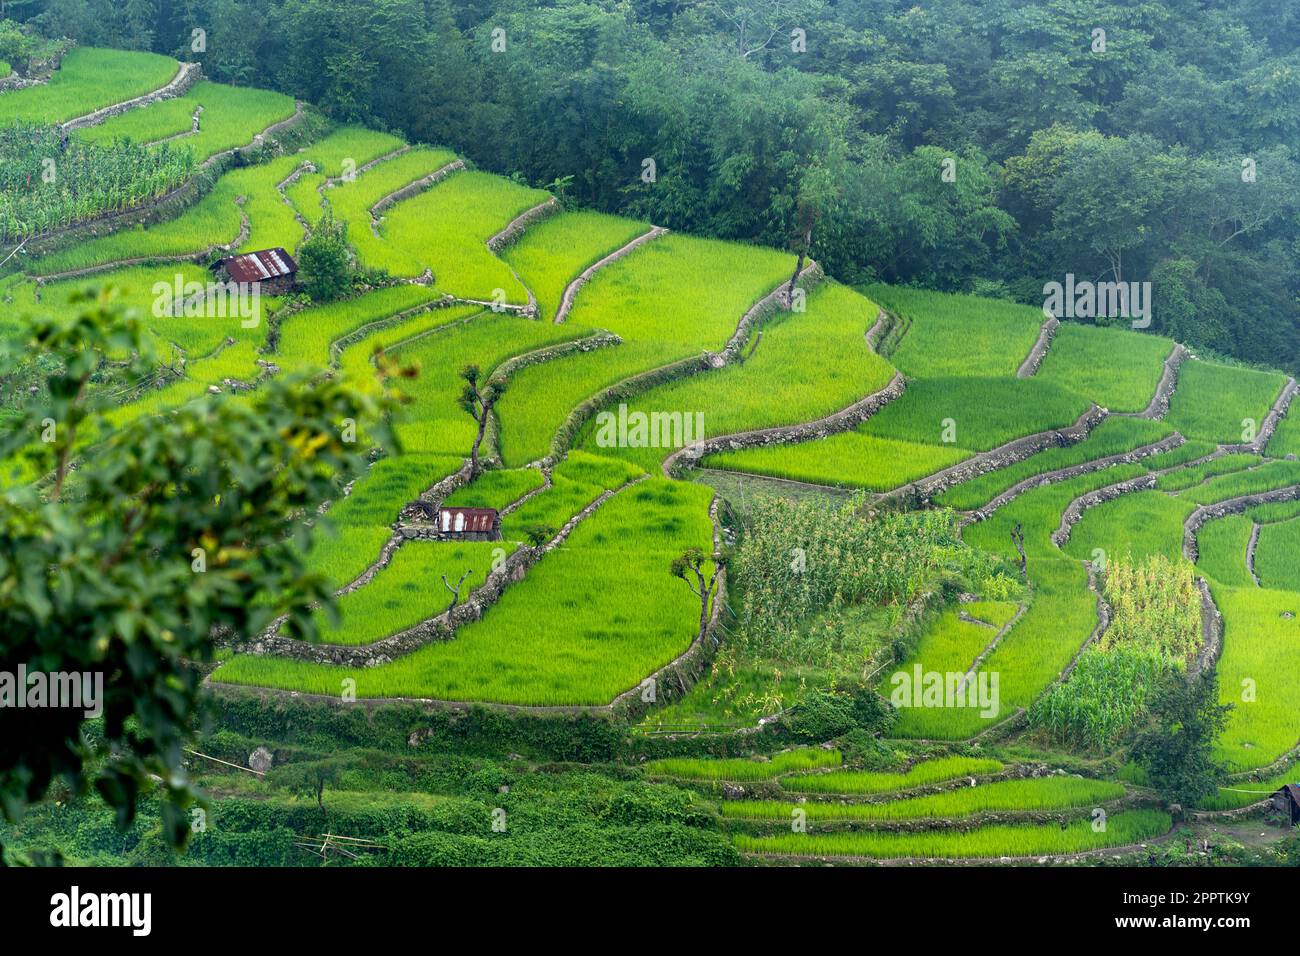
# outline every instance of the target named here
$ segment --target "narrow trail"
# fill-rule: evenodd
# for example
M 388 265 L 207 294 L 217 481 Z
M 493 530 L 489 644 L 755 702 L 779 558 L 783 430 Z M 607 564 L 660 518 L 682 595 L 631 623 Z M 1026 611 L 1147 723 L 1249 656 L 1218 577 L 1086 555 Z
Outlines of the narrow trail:
M 603 257 L 585 269 L 566 286 L 553 320 L 553 324 L 561 324 L 572 310 L 577 293 L 598 271 L 630 253 L 640 246 L 667 233 L 667 228 L 652 225 L 651 229 Z
M 1059 320 L 1054 317 L 1048 317 L 1042 324 L 1037 339 L 1026 357 L 1017 370 L 1016 377 L 1022 379 L 1034 377 L 1046 356 L 1060 324 Z

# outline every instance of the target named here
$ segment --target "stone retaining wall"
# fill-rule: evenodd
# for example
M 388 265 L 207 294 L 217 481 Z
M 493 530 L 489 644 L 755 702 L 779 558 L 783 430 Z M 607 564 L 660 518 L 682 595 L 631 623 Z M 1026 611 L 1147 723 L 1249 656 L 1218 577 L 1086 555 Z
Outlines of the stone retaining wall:
M 497 382 L 506 380 L 525 368 L 577 353 L 585 353 L 604 348 L 620 345 L 623 340 L 616 333 L 602 331 L 583 338 L 542 348 L 508 359 L 500 364 L 490 377 L 490 381 Z
M 1199 576 L 1196 581 L 1201 597 L 1202 647 L 1189 671 L 1194 675 L 1216 665 L 1221 650 L 1223 629 L 1223 618 L 1214 601 L 1206 579 Z
M 273 629 L 242 645 L 235 645 L 236 653 L 279 656 L 297 660 L 367 668 L 389 663 L 433 641 L 451 639 L 458 628 L 480 618 L 510 585 L 523 579 L 527 571 L 548 553 L 561 545 L 577 526 L 617 492 L 607 490 L 570 519 L 551 540 L 541 547 L 523 546 L 510 554 L 488 574 L 484 583 L 453 608 L 397 633 L 365 645 L 336 645 L 314 644 L 281 636 Z M 645 479 L 644 475 L 623 487 L 628 487 Z
M 1172 396 L 1178 383 L 1180 367 L 1190 354 L 1182 344 L 1175 344 L 1170 354 L 1165 360 L 1161 378 L 1152 399 L 1145 410 L 1132 416 L 1154 420 L 1162 419 L 1167 413 Z
M 1151 474 L 1120 482 L 1085 494 L 1073 500 L 1063 513 L 1058 529 L 1052 533 L 1051 538 L 1054 545 L 1060 549 L 1068 542 L 1074 524 L 1078 522 L 1086 510 L 1134 491 L 1152 489 L 1157 486 L 1158 480 L 1156 475 Z
M 1166 452 L 1182 445 L 1186 441 L 1181 434 L 1176 433 L 1167 438 L 1138 448 L 1128 452 L 1086 462 L 1033 476 L 1022 481 L 1001 493 L 981 508 L 968 512 L 962 524 L 984 521 L 998 510 L 1027 491 L 1053 483 L 1064 481 L 1120 464 L 1136 463 L 1143 458 Z
M 1093 404 L 1073 425 L 1058 429 L 1042 432 L 1016 439 L 990 451 L 979 454 L 910 484 L 881 495 L 879 500 L 886 501 L 911 498 L 922 504 L 927 503 L 950 488 L 988 472 L 997 470 L 1026 459 L 1049 447 L 1064 447 L 1082 440 L 1108 415 L 1105 410 Z
M 676 451 L 664 461 L 662 469 L 665 476 L 675 477 L 705 456 L 715 453 L 776 444 L 795 443 L 824 438 L 830 435 L 847 430 L 870 418 L 880 409 L 903 394 L 907 381 L 897 371 L 887 386 L 846 408 L 818 420 L 789 426 L 779 426 L 711 438 Z
M 1295 379 L 1289 377 L 1281 392 L 1267 414 L 1257 433 L 1255 440 L 1249 443 L 1225 445 L 1219 447 L 1223 453 L 1235 453 L 1262 454 L 1280 421 L 1285 415 L 1299 388 Z
M 505 248 L 519 238 L 527 227 L 535 222 L 561 211 L 562 207 L 557 199 L 552 196 L 544 202 L 526 211 L 515 218 L 504 228 L 488 239 L 486 243 L 489 250 L 495 254 L 498 254 Z
M 769 293 L 752 306 L 741 318 L 733 334 L 715 360 L 715 367 L 720 367 L 735 360 L 748 339 L 751 327 L 769 318 L 779 310 L 789 310 L 790 304 L 787 298 L 787 285 L 783 284 Z M 808 291 L 824 279 L 825 275 L 819 264 L 810 260 L 796 277 L 796 286 Z
M 599 270 L 630 253 L 643 244 L 667 233 L 666 227 L 652 226 L 650 230 L 590 265 L 566 286 L 553 320 L 556 325 L 562 323 L 571 310 L 578 292 Z
M 175 77 L 165 86 L 148 94 L 108 106 L 68 121 L 62 124 L 62 128 L 69 131 L 99 125 L 108 118 L 164 100 L 182 96 L 194 86 L 202 76 L 202 66 L 198 63 L 181 63 Z
M 1022 379 L 1034 376 L 1037 372 L 1047 354 L 1060 322 L 1056 317 L 1049 317 L 1043 322 L 1038 336 L 1028 355 L 1017 370 L 1017 377 Z
M 378 221 L 384 211 L 394 205 L 419 194 L 446 178 L 454 172 L 465 169 L 464 160 L 457 159 L 441 167 L 432 173 L 392 192 L 375 202 L 369 210 L 372 221 L 372 232 L 378 228 Z
M 1184 522 L 1184 533 L 1182 549 L 1184 557 L 1193 562 L 1199 558 L 1199 552 L 1196 535 L 1200 528 L 1208 521 L 1247 510 L 1255 505 L 1300 499 L 1300 484 L 1232 498 L 1212 504 L 1199 506 Z

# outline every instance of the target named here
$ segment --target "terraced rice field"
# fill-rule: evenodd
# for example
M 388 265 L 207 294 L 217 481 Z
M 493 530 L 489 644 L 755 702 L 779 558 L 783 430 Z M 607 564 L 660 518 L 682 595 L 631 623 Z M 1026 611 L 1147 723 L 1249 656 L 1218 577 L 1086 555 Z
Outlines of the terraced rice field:
M 701 463 L 742 487 L 752 476 L 875 493 L 895 491 L 979 455 L 984 472 L 943 490 L 935 504 L 973 513 L 1013 489 L 1018 492 L 961 533 L 1008 584 L 922 618 L 926 625 L 880 637 L 898 659 L 855 659 L 848 676 L 889 698 L 897 674 L 936 672 L 997 681 L 997 708 L 904 707 L 876 766 L 891 766 L 994 729 L 988 740 L 893 771 L 867 770 L 851 748 L 796 747 L 759 759 L 657 758 L 643 772 L 681 786 L 745 783 L 764 799 L 721 802 L 720 818 L 747 827 L 785 823 L 800 809 L 814 828 L 877 823 L 875 831 L 735 835 L 744 853 L 879 859 L 1041 856 L 1125 846 L 1164 835 L 1171 821 L 1157 810 L 1117 810 L 1097 833 L 1090 810 L 1127 796 L 1121 784 L 1058 775 L 1026 778 L 998 744 L 1046 693 L 1069 688 L 1070 668 L 1100 623 L 1087 563 L 1181 555 L 1184 522 L 1199 505 L 1300 485 L 1300 425 L 1285 417 L 1261 457 L 1250 446 L 1284 386 L 1285 375 L 1188 359 L 1163 419 L 1143 419 L 1174 343 L 1155 335 L 1063 322 L 1035 374 L 1018 377 L 1044 326 L 1040 310 L 1013 303 L 877 284 L 858 291 L 829 279 L 810 284 L 801 311 L 776 307 L 761 315 L 725 364 L 718 359 L 748 311 L 791 278 L 791 252 L 667 232 L 577 278 L 649 231 L 653 224 L 569 208 L 531 222 L 500 249 L 487 244 L 521 214 L 550 202 L 547 191 L 455 165 L 455 152 L 360 128 L 306 126 L 274 148 L 233 160 L 158 222 L 55 244 L 16 259 L 0 286 L 10 328 L 34 310 L 73 315 L 76 294 L 108 284 L 141 313 L 173 367 L 151 387 L 124 392 L 108 423 L 114 427 L 171 410 L 216 388 L 238 402 L 270 376 L 313 371 L 377 392 L 375 349 L 419 370 L 393 423 L 400 442 L 318 516 L 306 566 L 339 590 L 379 560 L 405 508 L 465 465 L 477 426 L 459 405 L 466 363 L 506 382 L 481 449 L 489 467 L 441 503 L 508 510 L 499 541 L 405 541 L 369 582 L 340 596 L 338 620 L 321 613 L 319 642 L 357 649 L 437 618 L 451 601 L 441 578 L 478 588 L 497 561 L 582 519 L 475 619 L 378 667 L 349 667 L 227 650 L 211 681 L 335 697 L 352 680 L 358 695 L 569 708 L 604 707 L 701 640 L 701 601 L 669 568 L 684 550 L 734 544 L 709 518 L 714 493 L 687 468 L 676 481 L 659 477 L 675 447 L 604 440 L 598 413 L 699 415 L 708 438 L 819 421 L 906 377 L 904 393 L 849 429 L 799 442 L 719 450 Z M 1235 771 L 1266 768 L 1300 741 L 1294 703 L 1300 696 L 1300 503 L 1279 502 L 1208 522 L 1199 530 L 1199 565 L 1225 621 L 1219 689 L 1234 708 L 1218 754 Z M 165 315 L 154 309 L 158 283 L 205 281 L 207 262 L 229 249 L 298 248 L 326 209 L 343 221 L 367 285 L 335 303 L 267 298 L 261 322 Z M 185 95 L 127 112 L 75 134 L 87 142 L 170 142 L 205 160 L 245 145 L 296 109 L 284 95 L 201 83 Z M 0 120 L 62 121 L 166 85 L 178 69 L 170 58 L 76 48 L 49 85 L 0 95 Z M 1157 484 L 1087 509 L 1060 548 L 1051 537 L 1078 496 L 1156 472 Z M 894 824 L 976 817 L 1004 813 L 1011 822 L 910 832 Z M 1056 433 L 1096 406 L 1113 413 L 1073 445 Z M 998 449 L 1025 436 L 1042 436 L 1040 450 L 1011 462 Z M 900 628 L 901 605 L 873 609 L 872 625 Z M 867 340 L 881 307 L 894 314 L 876 352 Z M 736 580 L 722 618 L 744 609 L 746 581 Z M 1024 532 L 1025 581 L 1012 535 Z M 1231 787 L 1210 803 L 1241 806 Z M 1181 446 L 1148 457 L 1149 446 L 1181 440 Z M 1258 522 L 1255 573 L 1246 556 Z M 85 434 L 79 446 L 91 455 L 100 435 Z M 908 495 L 894 495 L 887 507 L 911 507 Z M 1029 813 L 1068 821 L 1026 823 Z M 947 594 L 970 583 L 943 579 Z
M 1179 384 L 1170 405 L 1167 421 L 1187 437 L 1225 444 L 1249 442 L 1253 439 L 1285 382 L 1284 376 L 1198 361 L 1188 361 L 1180 368 Z
M 75 47 L 64 56 L 60 66 L 47 83 L 5 93 L 0 98 L 0 126 L 7 126 L 19 121 L 46 123 L 62 123 L 106 107 L 150 93 L 167 85 L 177 73 L 180 64 L 172 58 L 155 54 L 89 47 Z
M 1000 773 L 1006 768 L 1000 761 L 988 758 L 966 757 L 943 757 L 917 763 L 905 772 L 895 773 L 860 771 L 839 771 L 790 777 L 781 781 L 782 788 L 797 793 L 820 793 L 866 795 L 893 793 L 970 777 L 977 777 Z
M 738 781 L 768 780 L 792 773 L 838 767 L 843 757 L 838 750 L 815 748 L 803 748 L 779 753 L 761 761 L 747 758 L 717 759 L 685 758 L 668 758 L 647 762 L 644 768 L 647 774 L 688 779 Z
M 856 803 L 809 802 L 799 804 L 776 801 L 732 801 L 721 804 L 723 817 L 747 820 L 789 820 L 793 809 L 803 810 L 809 823 L 897 821 L 952 819 L 993 812 L 1039 812 L 1093 807 L 1122 797 L 1126 790 L 1118 783 L 1070 777 L 1048 777 L 1037 779 L 998 781 L 974 787 L 964 787 L 939 793 L 884 802 Z
M 736 836 L 737 844 L 744 852 L 782 856 L 817 857 L 845 857 L 875 859 L 973 859 L 1077 854 L 1132 844 L 1164 835 L 1172 823 L 1167 812 L 1135 809 L 1108 817 L 1106 829 L 1101 832 L 1094 831 L 1091 819 L 1083 818 L 1067 826 L 1011 825 L 981 827 L 962 832 L 790 834 L 767 837 Z
M 157 102 L 145 107 L 111 117 L 100 124 L 79 130 L 78 137 L 89 142 L 105 143 L 118 139 L 128 139 L 136 143 L 151 144 L 166 140 L 192 151 L 197 161 L 205 161 L 219 153 L 250 144 L 255 136 L 267 128 L 294 115 L 295 105 L 292 98 L 281 93 L 236 87 L 202 81 L 183 96 Z M 194 114 L 199 114 L 199 130 L 193 133 Z

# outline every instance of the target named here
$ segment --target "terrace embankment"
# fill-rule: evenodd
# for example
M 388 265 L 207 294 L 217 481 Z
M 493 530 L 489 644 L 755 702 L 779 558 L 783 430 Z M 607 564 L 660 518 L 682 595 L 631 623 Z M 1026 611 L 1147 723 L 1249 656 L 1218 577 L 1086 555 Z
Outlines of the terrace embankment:
M 906 387 L 906 379 L 897 371 L 888 385 L 846 408 L 814 421 L 787 426 L 779 426 L 714 437 L 675 451 L 663 462 L 662 469 L 665 477 L 676 477 L 690 464 L 710 454 L 776 444 L 795 443 L 820 439 L 851 428 L 870 418 L 884 406 L 902 395 Z
M 390 207 L 418 195 L 449 176 L 453 173 L 466 168 L 463 160 L 458 159 L 448 163 L 431 173 L 393 191 L 377 200 L 369 209 L 372 234 L 377 238 L 381 237 L 379 231 L 382 214 Z
M 1229 453 L 1241 453 L 1262 454 L 1278 425 L 1285 416 L 1291 403 L 1300 389 L 1295 379 L 1289 377 L 1259 428 L 1253 442 L 1220 446 L 1222 451 Z
M 33 257 L 50 254 L 70 244 L 104 236 L 131 227 L 146 227 L 174 218 L 206 196 L 227 168 L 277 135 L 298 125 L 304 119 L 303 102 L 297 101 L 293 115 L 273 124 L 254 136 L 250 143 L 215 153 L 196 167 L 195 174 L 162 195 L 130 207 L 80 220 L 25 239 L 19 246 Z M 190 253 L 141 256 L 40 276 L 38 281 L 49 282 L 144 264 L 193 261 L 202 262 L 219 252 L 233 251 L 248 239 L 250 225 L 244 216 L 239 235 L 229 243 L 216 243 Z
M 564 456 L 585 424 L 603 408 L 625 400 L 659 385 L 695 374 L 723 368 L 738 357 L 752 327 L 782 307 L 789 307 L 785 296 L 790 281 L 785 280 L 748 309 L 738 321 L 736 330 L 720 352 L 688 357 L 626 378 L 584 401 L 571 412 L 553 438 L 550 453 L 541 463 L 554 464 Z M 824 274 L 819 264 L 811 260 L 795 278 L 800 287 L 806 289 L 822 280 Z
M 1181 434 L 1175 433 L 1165 439 L 1136 448 L 1131 451 L 1089 461 L 1032 476 L 1021 481 L 1004 491 L 980 508 L 967 512 L 963 517 L 963 525 L 985 520 L 998 510 L 1029 490 L 1049 484 L 1066 481 L 1090 473 L 1122 464 L 1133 464 L 1145 458 L 1169 451 L 1184 444 L 1185 440 Z
M 488 574 L 484 584 L 449 609 L 397 633 L 365 645 L 332 645 L 306 642 L 278 635 L 278 623 L 253 640 L 235 647 L 235 653 L 278 656 L 304 661 L 367 668 L 389 663 L 433 641 L 451 639 L 458 628 L 482 617 L 487 608 L 496 602 L 510 585 L 523 579 L 527 570 L 564 542 L 582 522 L 622 489 L 604 491 L 574 516 L 546 543 L 538 547 L 521 547 L 510 554 Z M 427 532 L 432 534 L 435 529 L 401 525 L 396 536 L 406 540 L 418 540 Z M 628 487 L 646 479 L 643 475 L 622 487 Z M 400 547 L 400 543 L 392 547 L 388 558 Z
M 640 246 L 667 233 L 667 228 L 653 225 L 649 230 L 617 249 L 603 257 L 585 269 L 565 287 L 553 321 L 556 325 L 562 323 L 572 309 L 577 293 L 599 270 L 627 255 Z
M 1182 548 L 1183 556 L 1194 563 L 1199 558 L 1199 547 L 1196 539 L 1198 530 L 1209 520 L 1243 512 L 1256 505 L 1300 499 L 1300 484 L 1283 487 L 1227 499 L 1216 503 L 1198 506 L 1185 521 Z
M 1073 527 L 1082 517 L 1087 510 L 1132 492 L 1157 488 L 1158 478 L 1154 473 L 1123 481 L 1085 493 L 1076 498 L 1064 509 L 1057 529 L 1051 535 L 1052 544 L 1062 549 L 1069 540 Z
M 916 481 L 882 494 L 879 500 L 888 501 L 906 498 L 925 503 L 952 487 L 991 471 L 997 470 L 1024 460 L 1049 447 L 1062 447 L 1082 441 L 1107 415 L 1105 410 L 1094 404 L 1073 425 L 1023 436 L 989 451 L 980 453 Z
M 1171 399 L 1177 387 L 1179 370 L 1182 364 L 1190 356 L 1188 351 L 1182 344 L 1175 344 L 1169 356 L 1165 359 L 1161 377 L 1151 400 L 1142 412 L 1132 413 L 1114 413 L 1124 417 L 1135 417 L 1156 420 L 1162 419 L 1168 411 Z
M 1256 570 L 1256 555 L 1261 528 L 1259 521 L 1253 521 L 1251 533 L 1248 541 L 1245 560 L 1247 570 L 1256 586 L 1263 586 Z
M 95 111 L 70 120 L 62 124 L 63 129 L 69 131 L 98 125 L 111 117 L 164 100 L 182 96 L 197 83 L 202 76 L 202 66 L 197 63 L 180 63 L 176 74 L 171 81 L 162 88 L 135 98 L 107 106 Z
M 1027 356 L 1020 366 L 1017 371 L 1017 378 L 1029 378 L 1036 374 L 1047 354 L 1060 324 L 1059 320 L 1054 317 L 1048 317 L 1042 324 L 1038 337 Z

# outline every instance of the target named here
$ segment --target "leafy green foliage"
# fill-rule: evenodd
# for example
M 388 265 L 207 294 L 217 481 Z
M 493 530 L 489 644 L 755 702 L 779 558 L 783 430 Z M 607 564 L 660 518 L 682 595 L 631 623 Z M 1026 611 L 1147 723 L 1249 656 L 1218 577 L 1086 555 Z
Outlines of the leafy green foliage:
M 310 237 L 302 245 L 298 253 L 299 277 L 308 295 L 315 301 L 327 301 L 339 298 L 351 290 L 352 256 L 347 240 L 347 222 L 335 219 L 327 213 L 316 224 Z
M 92 782 L 125 824 L 131 819 L 138 795 L 159 777 L 166 836 L 177 843 L 186 835 L 180 807 L 191 798 L 180 766 L 181 748 L 193 729 L 200 675 L 188 662 L 211 660 L 213 629 L 252 634 L 282 612 L 295 636 L 312 633 L 308 604 L 331 599 L 320 576 L 306 574 L 293 540 L 306 539 L 297 517 L 319 505 L 365 465 L 364 450 L 344 441 L 339 428 L 343 419 L 374 420 L 380 437 L 386 402 L 359 395 L 338 382 L 275 381 L 247 404 L 211 398 L 161 418 L 119 429 L 69 478 L 79 431 L 96 426 L 111 399 L 93 384 L 111 357 L 123 356 L 134 373 L 148 369 L 150 356 L 140 324 L 104 295 L 74 318 L 33 319 L 29 340 L 10 348 L 8 363 L 24 351 L 44 352 L 59 362 L 3 441 L 5 453 L 23 455 L 51 479 L 44 490 L 24 483 L 0 492 L 0 643 L 5 661 L 25 664 L 32 671 L 88 672 L 103 675 L 103 731 L 83 739 L 80 709 L 8 710 L 0 755 L 0 799 L 10 820 L 45 793 L 57 776 L 79 791 Z
M 1224 772 L 1213 756 L 1216 740 L 1226 727 L 1231 706 L 1219 704 L 1218 681 L 1215 671 L 1207 669 L 1190 679 L 1177 672 L 1168 674 L 1156 691 L 1150 705 L 1151 725 L 1138 736 L 1133 747 L 1133 757 L 1146 772 L 1152 784 L 1172 803 L 1190 806 L 1216 793 L 1218 782 Z

